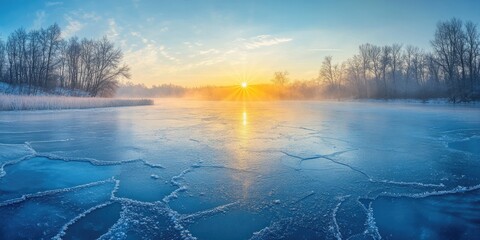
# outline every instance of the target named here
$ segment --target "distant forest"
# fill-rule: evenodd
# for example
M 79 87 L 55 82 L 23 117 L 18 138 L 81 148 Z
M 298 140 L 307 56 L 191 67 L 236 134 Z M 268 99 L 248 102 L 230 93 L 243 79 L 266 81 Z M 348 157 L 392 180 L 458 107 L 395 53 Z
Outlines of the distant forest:
M 432 49 L 427 51 L 414 46 L 404 46 L 400 44 L 381 46 L 367 43 L 359 46 L 358 53 L 342 63 L 334 63 L 332 56 L 324 57 L 317 79 L 303 80 L 290 81 L 287 71 L 274 72 L 271 80 L 273 86 L 258 85 L 257 92 L 261 92 L 268 99 L 309 99 L 374 98 L 383 99 L 406 98 L 426 99 L 433 98 L 447 98 L 453 102 L 464 102 L 480 99 L 480 38 L 477 25 L 469 21 L 465 23 L 455 18 L 447 21 L 439 22 L 431 43 Z M 223 93 L 213 87 L 187 88 L 169 84 L 148 88 L 143 85 L 129 83 L 120 87 L 119 94 L 123 96 L 138 96 L 161 97 L 198 96 L 208 99 L 220 99 L 229 95 L 228 91 Z
M 122 64 L 122 51 L 106 38 L 97 40 L 72 37 L 68 39 L 63 38 L 59 27 L 56 23 L 45 29 L 31 30 L 27 32 L 25 29 L 21 28 L 11 33 L 5 41 L 0 38 L 0 82 L 5 82 L 19 89 L 21 94 L 35 94 L 40 90 L 48 93 L 58 87 L 84 93 L 90 96 L 113 96 L 118 86 L 118 80 L 124 77 L 129 78 L 129 67 Z
M 364 44 L 359 47 L 359 52 L 351 58 L 339 64 L 333 64 L 331 56 L 325 57 L 321 67 L 318 81 L 325 86 L 326 93 L 332 96 L 354 96 L 360 98 L 424 98 L 447 97 L 453 102 L 474 100 L 480 98 L 480 38 L 477 25 L 469 21 L 465 23 L 456 18 L 438 23 L 433 39 L 430 43 L 432 47 L 431 53 L 414 46 L 403 47 L 400 43 L 387 46 L 378 46 L 370 44 Z

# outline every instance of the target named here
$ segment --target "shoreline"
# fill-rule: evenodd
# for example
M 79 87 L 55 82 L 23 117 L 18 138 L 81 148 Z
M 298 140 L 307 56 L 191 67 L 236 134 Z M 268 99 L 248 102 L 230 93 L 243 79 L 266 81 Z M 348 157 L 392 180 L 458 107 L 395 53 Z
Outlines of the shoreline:
M 380 103 L 403 104 L 414 104 L 437 105 L 476 105 L 480 103 L 480 101 L 476 100 L 468 102 L 458 102 L 454 103 L 448 100 L 448 98 L 433 98 L 424 100 L 420 99 L 410 98 L 380 99 L 372 98 L 366 99 L 368 98 L 355 99 L 357 98 L 346 98 L 334 99 L 330 98 L 320 99 L 260 99 L 246 100 L 216 99 L 197 98 L 183 97 L 152 97 L 152 99 L 156 101 L 160 100 L 164 100 L 168 101 L 173 100 L 196 101 L 215 102 L 324 102 L 365 103 Z
M 178 100 L 183 101 L 230 102 L 243 102 L 245 101 L 239 100 L 198 99 L 181 97 L 179 98 L 124 98 L 107 98 L 85 97 L 45 95 L 34 96 L 28 95 L 0 94 L 0 112 L 5 111 L 16 111 L 57 110 L 80 109 L 109 108 L 116 107 L 142 106 L 155 105 L 156 102 Z M 246 102 L 322 102 L 351 103 L 382 103 L 394 105 L 400 105 L 404 104 L 411 105 L 438 106 L 479 106 L 480 101 L 476 101 L 455 103 L 451 102 L 446 98 L 438 98 L 425 100 L 415 99 L 352 99 L 344 98 L 346 99 L 283 99 L 247 100 Z
M 146 99 L 110 98 L 79 97 L 61 96 L 39 96 L 17 95 L 0 94 L 0 111 L 17 111 L 40 110 L 53 110 L 76 109 L 106 108 L 113 107 L 139 106 L 154 105 L 154 101 L 151 99 Z

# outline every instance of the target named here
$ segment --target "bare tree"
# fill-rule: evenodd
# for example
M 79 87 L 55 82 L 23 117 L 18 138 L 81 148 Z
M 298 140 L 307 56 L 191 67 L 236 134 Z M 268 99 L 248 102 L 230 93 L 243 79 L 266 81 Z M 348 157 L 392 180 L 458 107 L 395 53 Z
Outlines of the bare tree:
M 468 70 L 468 74 L 469 86 L 468 86 L 471 92 L 474 89 L 475 81 L 478 81 L 480 77 L 479 69 L 480 57 L 480 37 L 479 33 L 477 29 L 477 25 L 470 21 L 465 24 L 466 56 L 466 66 Z
M 108 95 L 112 95 L 114 91 L 118 86 L 118 78 L 130 78 L 129 69 L 127 65 L 121 65 L 121 61 L 123 56 L 121 50 L 116 48 L 106 37 L 96 43 L 96 55 L 95 59 L 97 60 L 94 66 L 91 66 L 95 69 L 94 71 L 94 75 L 92 78 L 92 83 L 91 88 L 89 92 L 94 96 L 101 95 L 103 96 Z
M 411 45 L 408 45 L 405 49 L 405 50 L 402 56 L 404 64 L 403 72 L 404 76 L 403 77 L 404 81 L 403 90 L 404 98 L 408 95 L 411 90 L 412 86 L 412 82 L 417 81 L 417 70 L 418 64 L 417 64 L 419 52 L 420 50 L 419 48 Z
M 77 38 L 74 37 L 69 40 L 66 54 L 67 76 L 68 81 L 67 86 L 72 90 L 77 88 L 77 85 L 79 81 L 79 77 L 81 74 L 80 70 L 80 66 L 81 62 L 80 63 L 81 46 Z
M 288 77 L 289 73 L 286 71 L 282 72 L 278 71 L 280 72 L 275 72 L 272 81 L 275 85 L 280 86 L 285 86 L 289 81 Z
M 28 86 L 28 93 L 32 93 L 32 90 L 36 91 L 36 87 L 41 76 L 40 76 L 43 65 L 42 60 L 42 46 L 41 39 L 40 35 L 41 35 L 40 31 L 32 30 L 34 31 L 29 32 L 28 35 L 29 42 L 28 47 L 28 59 L 27 57 L 28 65 L 28 76 L 25 80 Z
M 371 47 L 371 45 L 367 43 L 359 46 L 359 58 L 362 66 L 363 84 L 364 89 L 365 87 L 366 97 L 370 97 L 370 93 L 368 83 L 368 72 L 370 69 L 370 55 L 369 50 Z
M 5 49 L 5 45 L 4 41 L 0 38 L 0 81 L 3 81 L 4 79 L 4 73 L 6 66 L 6 60 Z
M 329 88 L 328 90 L 333 92 L 337 97 L 339 96 L 339 92 L 341 88 L 342 84 L 343 77 L 345 70 L 345 64 L 333 64 L 332 61 L 332 57 L 330 56 L 326 56 L 323 61 L 322 64 L 319 77 L 325 85 Z
M 459 65 L 464 65 L 461 55 L 464 50 L 464 34 L 462 30 L 462 22 L 459 20 L 454 18 L 452 20 L 438 23 L 434 39 L 431 43 L 435 52 L 438 63 L 446 74 L 446 81 L 450 89 L 453 100 L 460 95 L 461 87 L 460 81 L 462 80 L 459 71 Z M 460 66 L 463 70 L 465 66 Z
M 332 56 L 326 56 L 323 61 L 322 64 L 320 72 L 320 80 L 321 78 L 323 82 L 329 85 L 336 85 L 336 81 L 334 72 L 334 68 L 332 65 Z
M 55 58 L 57 54 L 61 40 L 61 31 L 58 25 L 54 24 L 48 28 L 45 32 L 45 41 L 44 43 L 46 52 L 45 75 L 43 85 L 45 87 L 53 87 L 48 85 L 48 81 L 55 83 L 55 79 L 53 79 L 51 75 L 54 70 L 53 69 L 58 62 Z
M 371 65 L 371 69 L 373 73 L 375 82 L 376 81 L 379 81 L 381 77 L 380 60 L 381 62 L 381 47 L 374 45 L 370 45 L 370 47 L 368 50 L 368 55 L 370 59 Z
M 383 81 L 383 93 L 382 95 L 386 98 L 389 96 L 387 84 L 387 72 L 390 67 L 392 60 L 392 48 L 389 46 L 385 46 L 381 48 L 380 65 L 381 73 L 381 77 Z
M 356 92 L 357 97 L 361 97 L 361 93 L 362 89 L 361 87 L 362 75 L 362 61 L 359 55 L 354 55 L 352 58 L 347 60 L 347 65 L 346 69 L 347 73 L 347 80 L 352 85 Z
M 397 83 L 397 77 L 398 73 L 397 73 L 400 69 L 402 64 L 401 53 L 402 49 L 402 45 L 400 44 L 393 44 L 391 47 L 391 66 L 392 80 L 393 88 L 392 86 L 393 94 L 396 95 Z
M 441 73 L 442 75 L 440 66 L 436 60 L 434 55 L 430 53 L 425 55 L 426 65 L 426 66 L 428 73 L 428 80 L 432 82 L 434 84 L 438 86 L 440 85 Z

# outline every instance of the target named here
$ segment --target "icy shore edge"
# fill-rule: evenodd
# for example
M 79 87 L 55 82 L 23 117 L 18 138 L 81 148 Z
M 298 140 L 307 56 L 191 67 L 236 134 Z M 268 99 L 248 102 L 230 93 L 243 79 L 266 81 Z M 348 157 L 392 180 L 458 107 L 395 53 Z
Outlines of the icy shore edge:
M 0 94 L 0 111 L 36 110 L 49 110 L 72 109 L 104 108 L 109 107 L 141 106 L 148 105 L 153 105 L 154 101 L 150 99 L 130 99 L 108 98 L 79 97 L 59 96 L 33 96 Z

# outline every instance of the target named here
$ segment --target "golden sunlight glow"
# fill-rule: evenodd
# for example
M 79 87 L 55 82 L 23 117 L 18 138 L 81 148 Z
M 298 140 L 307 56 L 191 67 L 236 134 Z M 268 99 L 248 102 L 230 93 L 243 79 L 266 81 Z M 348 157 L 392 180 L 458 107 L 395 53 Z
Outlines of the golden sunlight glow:
M 255 86 L 249 86 L 247 81 L 243 81 L 237 85 L 232 88 L 228 88 L 228 91 L 230 91 L 230 95 L 229 93 L 225 98 L 222 99 L 226 100 L 243 101 L 247 101 L 255 99 L 255 96 L 258 95 L 256 92 Z
M 247 114 L 245 110 L 243 113 L 243 123 L 242 121 L 244 127 L 245 126 L 247 125 Z

